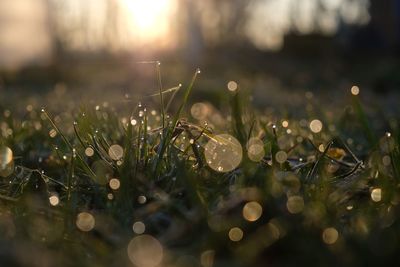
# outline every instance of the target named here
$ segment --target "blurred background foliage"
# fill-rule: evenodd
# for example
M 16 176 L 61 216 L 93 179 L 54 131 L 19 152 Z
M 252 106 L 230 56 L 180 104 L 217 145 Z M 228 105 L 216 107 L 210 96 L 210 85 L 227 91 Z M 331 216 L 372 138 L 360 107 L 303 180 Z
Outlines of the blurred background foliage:
M 52 88 L 56 83 L 63 82 L 75 88 L 81 85 L 106 88 L 124 88 L 131 91 L 150 90 L 143 77 L 153 75 L 153 70 L 135 63 L 144 60 L 159 60 L 170 68 L 165 68 L 165 79 L 175 82 L 177 77 L 185 77 L 198 66 L 207 72 L 208 83 L 200 88 L 219 87 L 218 80 L 236 79 L 247 83 L 249 88 L 263 87 L 261 94 L 279 89 L 288 90 L 341 90 L 354 83 L 380 94 L 395 90 L 399 84 L 400 2 L 396 0 L 379 1 L 375 0 L 251 0 L 247 1 L 229 0 L 214 1 L 168 0 L 90 0 L 86 1 L 74 0 L 59 1 L 55 0 L 3 0 L 0 4 L 0 84 L 4 87 L 21 87 L 25 84 L 39 88 Z

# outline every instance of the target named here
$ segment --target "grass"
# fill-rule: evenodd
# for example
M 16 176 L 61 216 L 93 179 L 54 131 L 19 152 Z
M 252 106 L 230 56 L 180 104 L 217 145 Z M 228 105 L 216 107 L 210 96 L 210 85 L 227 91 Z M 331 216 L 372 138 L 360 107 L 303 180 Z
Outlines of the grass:
M 152 106 L 137 105 L 127 114 L 107 105 L 82 107 L 78 110 L 68 110 L 61 116 L 44 109 L 30 109 L 22 116 L 13 116 L 6 107 L 2 109 L 1 125 L 0 236 L 1 266 L 129 266 L 131 261 L 140 266 L 156 266 L 161 245 L 163 249 L 162 266 L 232 266 L 299 265 L 358 266 L 396 263 L 400 246 L 399 201 L 399 166 L 400 161 L 398 121 L 389 120 L 384 129 L 374 128 L 372 121 L 385 118 L 371 118 L 365 113 L 359 96 L 352 96 L 342 114 L 333 114 L 315 105 L 307 109 L 310 117 L 301 119 L 280 114 L 266 114 L 251 108 L 243 89 L 226 93 L 231 112 L 226 114 L 211 108 L 210 103 L 204 103 L 199 112 L 189 112 L 190 96 L 200 72 L 196 71 L 188 86 L 163 90 L 160 65 L 156 63 L 156 72 L 159 85 L 159 103 Z M 219 164 L 225 168 L 236 159 L 234 141 L 219 137 L 220 133 L 228 134 L 239 140 L 242 157 L 239 164 L 228 171 L 219 171 L 207 156 L 208 151 L 218 160 L 219 155 L 224 155 Z M 310 122 L 317 118 L 322 124 L 322 130 L 310 129 Z M 5 146 L 13 151 L 12 161 L 7 161 Z M 216 147 L 214 152 L 205 149 L 209 143 Z M 174 103 L 176 112 L 169 111 Z M 253 141 L 261 145 L 252 147 Z

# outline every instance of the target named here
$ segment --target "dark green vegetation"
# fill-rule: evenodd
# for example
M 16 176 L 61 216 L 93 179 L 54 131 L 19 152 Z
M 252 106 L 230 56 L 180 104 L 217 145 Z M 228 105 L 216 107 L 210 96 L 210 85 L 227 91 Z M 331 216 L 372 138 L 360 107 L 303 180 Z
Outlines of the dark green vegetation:
M 205 102 L 196 108 L 188 106 L 198 71 L 188 86 L 164 91 L 160 83 L 159 105 L 153 107 L 137 104 L 128 114 L 108 103 L 55 113 L 29 105 L 23 115 L 14 116 L 5 106 L 1 111 L 1 129 L 0 232 L 0 266 L 129 266 L 128 243 L 141 235 L 142 230 L 134 222 L 144 222 L 146 235 L 155 237 L 153 246 L 138 245 L 129 252 L 132 259 L 141 266 L 154 266 L 159 252 L 158 241 L 163 245 L 163 260 L 160 266 L 358 266 L 386 264 L 396 265 L 400 243 L 399 203 L 400 199 L 400 161 L 398 120 L 367 117 L 356 91 L 340 115 L 313 104 L 309 95 L 305 108 L 308 117 L 303 119 L 280 114 L 258 112 L 250 107 L 243 91 L 232 86 L 226 101 L 230 106 L 226 115 Z M 240 165 L 228 172 L 215 171 L 204 155 L 204 147 L 220 133 L 230 134 L 240 142 L 243 155 Z M 252 148 L 253 140 L 261 140 L 263 147 Z M 8 163 L 10 154 L 6 147 L 12 149 L 13 159 Z M 142 257 L 155 258 L 151 263 Z M 131 256 L 139 250 L 144 254 Z M 231 142 L 222 140 L 228 148 Z

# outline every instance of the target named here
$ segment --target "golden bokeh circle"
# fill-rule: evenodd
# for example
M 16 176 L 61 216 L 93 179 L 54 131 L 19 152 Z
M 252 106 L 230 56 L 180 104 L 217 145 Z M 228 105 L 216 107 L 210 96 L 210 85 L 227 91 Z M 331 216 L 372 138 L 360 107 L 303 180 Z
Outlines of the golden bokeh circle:
M 338 231 L 334 228 L 332 227 L 331 227 L 324 229 L 324 230 L 322 234 L 322 238 L 325 243 L 331 245 L 335 243 L 338 239 L 339 235 Z
M 296 214 L 302 212 L 304 208 L 304 199 L 300 196 L 290 196 L 287 201 L 286 205 L 289 212 L 293 214 Z
M 378 202 L 381 201 L 382 197 L 382 192 L 381 188 L 374 188 L 371 192 L 371 198 L 374 202 Z
M 249 139 L 246 146 L 247 150 L 247 154 L 249 159 L 255 162 L 257 162 L 261 161 L 264 157 L 265 155 L 264 144 L 262 140 L 258 138 L 254 137 Z
M 257 220 L 261 217 L 262 213 L 262 207 L 259 203 L 255 201 L 252 201 L 245 204 L 242 211 L 243 217 L 248 221 L 253 222 Z
M 8 164 L 10 164 L 13 159 L 13 153 L 11 149 L 9 147 L 5 146 L 1 146 L 0 149 L 0 170 L 5 169 Z
M 232 136 L 228 134 L 222 134 L 211 137 L 205 147 L 204 153 L 208 166 L 214 170 L 220 172 L 228 172 L 233 170 L 238 167 L 242 160 L 243 154 L 241 145 L 237 139 Z
M 317 119 L 315 119 L 311 121 L 309 125 L 310 129 L 313 133 L 317 133 L 321 132 L 321 131 L 323 127 L 323 125 L 321 121 Z
M 240 241 L 243 237 L 244 235 L 242 230 L 238 227 L 235 227 L 230 229 L 228 235 L 230 240 L 234 242 L 236 242 Z
M 95 219 L 93 215 L 87 212 L 82 212 L 77 215 L 76 224 L 77 228 L 82 231 L 87 232 L 92 230 L 95 226 Z
M 163 256 L 163 247 L 157 239 L 152 236 L 148 235 L 141 235 L 137 236 L 131 240 L 127 248 L 128 257 L 133 264 L 140 267 L 153 267 L 157 266 L 162 262 Z
M 120 160 L 123 156 L 124 151 L 122 147 L 120 145 L 116 144 L 112 145 L 111 145 L 108 151 L 109 156 L 114 160 Z

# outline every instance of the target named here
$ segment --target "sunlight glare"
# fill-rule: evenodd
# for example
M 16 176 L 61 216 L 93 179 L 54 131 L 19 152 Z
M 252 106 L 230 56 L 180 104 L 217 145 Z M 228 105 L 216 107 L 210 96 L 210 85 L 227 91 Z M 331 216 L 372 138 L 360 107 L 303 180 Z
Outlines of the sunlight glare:
M 171 17 L 174 11 L 175 7 L 173 0 L 122 0 L 122 6 L 125 7 L 128 22 L 130 26 L 137 36 L 147 41 L 154 40 L 167 37 L 169 33 L 169 22 L 171 21 Z

